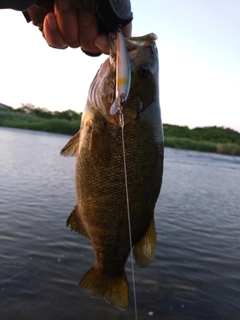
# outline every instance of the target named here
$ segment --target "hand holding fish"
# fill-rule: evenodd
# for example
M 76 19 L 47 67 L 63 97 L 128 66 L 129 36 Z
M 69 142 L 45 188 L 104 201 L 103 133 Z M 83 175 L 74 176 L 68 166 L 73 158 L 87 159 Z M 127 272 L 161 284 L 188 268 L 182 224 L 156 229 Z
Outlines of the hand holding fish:
M 107 34 L 99 34 L 97 17 L 94 13 L 80 10 L 69 0 L 59 0 L 55 1 L 54 12 L 49 13 L 45 18 L 44 23 L 44 36 L 49 45 L 59 48 L 66 48 L 66 46 L 74 48 L 81 47 L 84 51 L 88 52 L 92 55 L 98 55 L 101 53 L 108 53 L 109 50 Z M 124 36 L 131 36 L 131 23 L 122 29 Z
M 108 54 L 109 50 L 108 33 L 116 31 L 121 24 L 122 33 L 125 38 L 131 36 L 132 24 L 131 26 L 132 17 L 130 0 L 122 0 L 117 2 L 112 0 L 54 0 L 48 2 L 41 0 L 30 7 L 25 15 L 28 21 L 32 21 L 34 25 L 38 26 L 43 33 L 44 37 L 49 45 L 56 48 L 63 49 L 68 47 L 76 48 L 80 47 L 83 52 L 91 56 L 98 56 L 102 53 Z

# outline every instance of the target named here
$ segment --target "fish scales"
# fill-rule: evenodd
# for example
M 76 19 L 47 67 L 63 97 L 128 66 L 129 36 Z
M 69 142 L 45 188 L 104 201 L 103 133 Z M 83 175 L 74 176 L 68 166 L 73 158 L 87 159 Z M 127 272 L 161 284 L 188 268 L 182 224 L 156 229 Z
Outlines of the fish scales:
M 76 154 L 76 169 L 75 174 L 77 198 L 77 203 L 67 222 L 70 228 L 86 236 L 91 240 L 96 260 L 94 266 L 85 274 L 80 283 L 82 287 L 91 292 L 93 296 L 101 297 L 112 303 L 120 309 L 126 309 L 128 302 L 128 284 L 125 272 L 125 264 L 130 252 L 127 205 L 124 169 L 122 130 L 119 124 L 119 114 L 109 115 L 114 88 L 115 66 L 111 59 L 102 65 L 90 88 L 88 100 L 82 117 L 80 131 L 63 149 L 62 153 L 67 155 L 69 150 L 74 149 Z M 154 224 L 154 208 L 161 188 L 163 168 L 163 135 L 159 103 L 158 80 L 158 61 L 156 44 L 154 40 L 149 40 L 149 36 L 145 36 L 147 41 L 141 40 L 145 37 L 134 38 L 135 43 L 131 43 L 131 38 L 128 40 L 133 47 L 129 53 L 132 77 L 129 95 L 123 109 L 125 123 L 124 128 L 125 154 L 126 160 L 132 243 L 134 247 L 134 256 L 137 263 L 141 266 L 147 266 L 153 258 L 156 241 L 156 236 Z M 140 39 L 141 45 L 137 45 L 136 39 Z
M 81 132 L 84 142 L 81 148 L 77 162 L 76 169 L 76 174 L 77 188 L 79 196 L 79 209 L 89 232 L 94 248 L 99 242 L 98 236 L 107 243 L 109 256 L 112 256 L 109 246 L 109 240 L 114 231 L 113 241 L 119 248 L 119 241 L 124 241 L 124 257 L 121 257 L 122 261 L 122 269 L 129 252 L 128 221 L 127 219 L 126 198 L 123 159 L 121 129 L 116 132 L 116 136 L 111 141 L 109 153 L 107 157 L 93 157 L 89 148 L 89 132 Z M 160 156 L 157 145 L 153 143 L 151 149 L 148 142 L 153 141 L 150 130 L 142 138 L 137 145 L 136 142 L 144 131 L 144 124 L 139 123 L 134 126 L 126 125 L 124 129 L 126 156 L 128 179 L 128 190 L 130 202 L 130 206 L 133 242 L 134 244 L 142 237 L 147 224 L 148 225 L 153 214 L 153 209 L 159 189 L 153 192 L 153 182 L 156 178 L 156 174 L 159 174 L 158 180 L 160 180 L 161 172 L 157 167 L 155 159 Z M 93 146 L 90 148 L 97 148 L 97 146 Z M 121 225 L 121 232 L 118 231 Z M 91 233 L 91 229 L 96 230 Z

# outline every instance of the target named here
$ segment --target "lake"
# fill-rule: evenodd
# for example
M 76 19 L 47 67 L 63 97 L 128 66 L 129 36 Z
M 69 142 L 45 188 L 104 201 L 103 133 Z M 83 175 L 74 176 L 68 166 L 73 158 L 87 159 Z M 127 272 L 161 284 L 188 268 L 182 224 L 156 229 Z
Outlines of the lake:
M 66 220 L 75 202 L 74 171 L 74 158 L 60 157 L 59 152 L 69 139 L 69 136 L 0 127 L 0 294 L 0 319 L 7 320 L 73 320 L 77 319 L 90 320 L 127 320 L 134 319 L 134 310 L 130 260 L 127 264 L 126 268 L 130 286 L 130 307 L 123 312 L 116 309 L 101 299 L 92 298 L 78 286 L 79 280 L 94 262 L 93 251 L 89 240 L 66 228 Z M 149 267 L 141 269 L 135 266 L 138 319 L 179 320 L 240 320 L 240 157 L 235 157 L 166 148 L 163 186 L 155 210 L 155 218 L 158 241 L 155 258 Z

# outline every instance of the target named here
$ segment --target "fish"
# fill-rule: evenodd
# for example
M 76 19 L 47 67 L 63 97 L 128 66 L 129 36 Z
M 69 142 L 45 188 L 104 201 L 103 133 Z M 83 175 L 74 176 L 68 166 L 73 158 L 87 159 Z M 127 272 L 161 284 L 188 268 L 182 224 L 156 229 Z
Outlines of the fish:
M 76 156 L 75 175 L 77 201 L 67 220 L 67 227 L 90 239 L 95 257 L 95 263 L 80 280 L 80 286 L 87 291 L 94 297 L 102 298 L 121 310 L 125 310 L 129 304 L 129 286 L 125 270 L 125 265 L 132 249 L 135 262 L 141 267 L 146 267 L 153 260 L 156 244 L 156 233 L 154 221 L 154 209 L 161 189 L 163 172 L 164 146 L 164 138 L 159 99 L 159 76 L 158 53 L 156 43 L 157 36 L 152 33 L 141 37 L 133 37 L 125 38 L 125 47 L 129 58 L 131 74 L 130 88 L 127 97 L 121 107 L 116 112 L 110 112 L 112 106 L 117 97 L 116 92 L 116 64 L 118 51 L 123 48 L 117 45 L 117 36 L 112 33 L 109 37 L 109 44 L 110 50 L 109 57 L 100 67 L 90 86 L 87 101 L 82 115 L 79 132 L 73 136 L 61 151 L 61 155 L 68 156 Z M 128 200 L 129 207 L 132 247 L 130 245 L 127 204 Z M 128 199 L 126 193 L 126 184 L 124 166 L 124 154 L 126 166 Z M 123 152 L 123 138 L 126 151 Z M 124 120 L 124 126 L 120 120 L 122 116 Z M 123 62 L 119 63 L 126 69 Z

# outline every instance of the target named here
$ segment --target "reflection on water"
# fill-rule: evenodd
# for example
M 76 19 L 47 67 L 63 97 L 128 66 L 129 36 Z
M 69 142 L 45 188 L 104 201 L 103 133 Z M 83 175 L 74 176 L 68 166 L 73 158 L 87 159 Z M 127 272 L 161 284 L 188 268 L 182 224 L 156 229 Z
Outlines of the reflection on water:
M 60 150 L 68 140 L 67 136 L 5 128 L 0 128 L 0 311 L 1 319 L 11 320 L 46 319 L 71 320 L 76 319 L 123 320 L 134 319 L 132 291 L 130 293 L 131 300 L 130 307 L 124 312 L 119 311 L 100 299 L 93 299 L 79 288 L 78 282 L 94 261 L 92 249 L 89 241 L 66 228 L 66 220 L 75 202 L 74 177 L 74 158 L 64 158 L 58 155 Z M 157 251 L 153 262 L 149 267 L 142 269 L 136 267 L 136 283 L 139 314 L 139 319 L 188 320 L 195 319 L 199 320 L 240 319 L 240 158 L 212 154 L 170 149 L 166 148 L 164 180 L 160 198 L 157 203 L 155 214 L 158 239 Z M 127 262 L 127 274 L 131 285 L 130 263 Z

